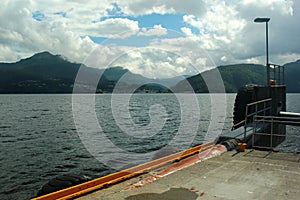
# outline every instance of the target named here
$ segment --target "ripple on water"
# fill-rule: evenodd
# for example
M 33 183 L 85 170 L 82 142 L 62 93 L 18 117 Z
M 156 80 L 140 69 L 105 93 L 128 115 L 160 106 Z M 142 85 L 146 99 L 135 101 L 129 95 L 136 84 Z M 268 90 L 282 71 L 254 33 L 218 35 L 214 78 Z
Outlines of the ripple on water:
M 12 127 L 11 125 L 0 125 L 0 129 L 8 129 Z
M 92 156 L 87 154 L 80 154 L 75 156 L 77 158 L 92 158 Z
M 63 164 L 65 165 L 61 165 L 55 166 L 55 168 L 60 169 L 70 169 L 75 168 L 78 166 L 74 164 Z
M 3 140 L 0 142 L 4 144 L 7 143 L 15 143 L 16 142 L 15 138 L 14 140 Z

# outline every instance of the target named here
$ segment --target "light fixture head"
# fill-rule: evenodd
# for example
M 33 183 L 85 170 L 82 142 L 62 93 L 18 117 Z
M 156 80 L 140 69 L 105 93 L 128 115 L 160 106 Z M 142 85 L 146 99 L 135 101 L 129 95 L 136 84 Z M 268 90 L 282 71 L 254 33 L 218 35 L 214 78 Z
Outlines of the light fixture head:
M 269 22 L 270 20 L 270 18 L 257 18 L 253 21 L 257 23 Z

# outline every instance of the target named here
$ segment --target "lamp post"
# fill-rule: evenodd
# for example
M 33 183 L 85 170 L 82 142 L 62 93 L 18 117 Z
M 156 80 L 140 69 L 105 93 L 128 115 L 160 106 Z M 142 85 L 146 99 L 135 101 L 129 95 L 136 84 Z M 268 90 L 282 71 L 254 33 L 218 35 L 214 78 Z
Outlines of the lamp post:
M 266 59 L 267 75 L 267 86 L 270 86 L 270 69 L 269 62 L 268 41 L 268 23 L 270 20 L 270 18 L 257 18 L 253 21 L 256 23 L 266 23 Z

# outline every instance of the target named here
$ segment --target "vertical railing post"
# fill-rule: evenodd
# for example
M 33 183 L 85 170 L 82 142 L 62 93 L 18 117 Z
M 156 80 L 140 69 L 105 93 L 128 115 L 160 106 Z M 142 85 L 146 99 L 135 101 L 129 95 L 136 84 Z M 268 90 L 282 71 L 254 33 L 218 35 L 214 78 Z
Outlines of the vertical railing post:
M 273 128 L 274 122 L 273 124 L 274 120 L 273 122 L 274 119 L 272 115 L 271 120 L 271 129 L 270 142 L 270 148 L 273 149 L 273 140 L 272 142 L 273 136 L 273 130 L 274 126 Z
M 269 54 L 268 39 L 268 22 L 266 22 L 266 59 L 267 75 L 267 86 L 270 86 L 270 69 L 269 58 Z
M 266 116 L 266 100 L 263 104 L 263 116 Z M 265 121 L 263 121 L 263 125 L 265 125 Z
M 257 116 L 258 108 L 258 104 L 255 104 L 255 113 Z
M 275 81 L 275 85 L 276 83 L 276 67 L 277 66 L 273 65 L 273 76 L 275 77 L 273 77 Z
M 285 82 L 284 74 L 285 72 L 285 67 L 283 65 L 282 69 L 282 73 L 283 85 Z
M 252 150 L 254 146 L 254 140 L 257 127 L 256 126 L 257 120 L 257 116 L 255 116 L 254 121 L 254 130 L 252 134 Z
M 278 73 L 278 84 L 282 85 L 281 84 L 281 76 L 280 78 L 281 72 L 281 66 L 278 66 L 278 70 L 279 68 Z
M 248 115 L 248 105 L 246 105 L 245 118 L 244 132 L 244 142 L 246 139 L 246 130 Z

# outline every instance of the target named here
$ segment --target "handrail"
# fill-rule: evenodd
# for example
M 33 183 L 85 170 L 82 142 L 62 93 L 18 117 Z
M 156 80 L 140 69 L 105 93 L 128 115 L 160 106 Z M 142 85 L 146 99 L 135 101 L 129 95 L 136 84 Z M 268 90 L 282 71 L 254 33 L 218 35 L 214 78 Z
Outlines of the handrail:
M 246 125 L 247 118 L 251 116 L 253 116 L 257 113 L 248 114 L 248 107 L 258 104 L 271 101 L 273 99 L 269 98 L 267 99 L 266 99 L 250 103 L 246 105 L 246 111 L 245 120 L 243 120 L 232 126 L 232 131 L 233 129 L 233 128 L 240 125 L 245 123 Z M 266 111 L 264 110 L 259 110 L 262 111 Z
M 300 126 L 300 118 L 298 117 L 291 117 L 273 116 L 255 116 L 255 121 L 254 119 L 255 127 L 256 127 L 256 123 L 259 122 L 270 123 L 271 130 L 267 133 L 261 132 L 256 132 L 256 128 L 255 130 L 252 135 L 252 148 L 262 148 L 272 150 L 274 150 L 273 143 L 273 137 L 286 137 L 286 135 L 284 134 L 274 133 L 274 124 L 280 124 L 296 126 Z M 254 139 L 255 135 L 262 135 L 269 136 L 270 138 L 270 146 L 262 146 L 254 145 Z M 300 139 L 300 136 L 297 136 L 293 135 L 295 136 L 289 136 L 298 139 Z M 295 152 L 300 152 L 298 151 L 297 151 Z
M 269 99 L 265 99 L 254 102 L 247 104 L 247 106 L 252 106 L 253 105 L 262 103 L 267 102 L 272 100 L 272 98 L 267 98 Z
M 253 122 L 256 116 L 258 116 L 258 114 L 263 113 L 263 115 L 265 115 L 267 111 L 271 111 L 271 105 L 268 105 L 266 104 L 272 101 L 272 98 L 267 98 L 269 99 L 265 99 L 254 102 L 247 104 L 245 112 L 247 114 L 245 114 L 244 136 L 244 140 L 246 140 L 247 132 L 247 124 L 249 120 Z M 255 111 L 248 114 L 250 106 L 251 107 L 255 106 Z M 261 104 L 263 104 L 263 108 L 259 110 L 258 111 L 258 106 Z M 256 125 L 255 123 L 253 128 L 252 126 L 252 130 L 256 130 Z
M 280 119 L 295 120 L 300 120 L 300 117 L 290 117 L 276 116 L 256 116 L 256 118 L 270 119 L 268 118 L 273 119 Z
M 270 64 L 269 62 L 270 69 L 274 70 L 273 71 L 273 80 L 275 80 L 275 84 L 277 85 L 284 84 L 285 82 L 284 75 L 285 67 L 280 65 L 274 64 Z
M 268 122 L 275 123 L 288 124 L 299 125 L 300 127 L 300 118 L 298 117 L 287 117 L 271 116 L 256 116 L 256 122 Z M 259 119 L 260 118 L 262 119 Z
M 244 124 L 245 122 L 245 120 L 240 121 L 239 123 L 235 124 L 232 126 L 232 131 L 234 128 L 235 127 L 241 125 L 239 124 Z

